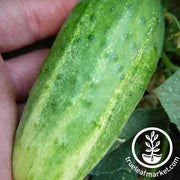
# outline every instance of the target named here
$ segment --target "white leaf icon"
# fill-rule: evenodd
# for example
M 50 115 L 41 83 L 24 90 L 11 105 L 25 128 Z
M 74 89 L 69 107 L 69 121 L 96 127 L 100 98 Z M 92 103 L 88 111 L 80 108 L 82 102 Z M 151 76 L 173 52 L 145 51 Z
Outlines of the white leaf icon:
M 155 131 L 152 131 L 151 133 L 151 137 L 153 137 L 155 135 Z
M 157 148 L 153 150 L 155 151 L 153 152 L 157 152 L 161 149 Z
M 159 146 L 160 145 L 160 141 L 157 141 L 155 147 Z
M 149 135 L 145 135 L 146 139 L 150 141 L 150 139 Z
M 149 148 L 144 151 L 148 152 L 151 152 L 151 149 Z
M 146 146 L 150 148 L 151 148 L 151 145 L 147 142 L 145 142 Z
M 154 142 L 158 137 L 159 135 L 157 133 L 154 137 Z

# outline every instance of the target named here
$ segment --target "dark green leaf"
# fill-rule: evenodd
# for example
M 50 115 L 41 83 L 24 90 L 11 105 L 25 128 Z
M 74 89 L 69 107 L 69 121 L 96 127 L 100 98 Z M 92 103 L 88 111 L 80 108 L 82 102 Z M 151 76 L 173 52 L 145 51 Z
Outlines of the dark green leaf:
M 120 170 L 122 171 L 118 171 L 111 174 L 106 174 L 98 176 L 92 176 L 91 180 L 137 180 L 137 177 L 134 177 L 132 174 L 125 170 Z
M 168 118 L 165 112 L 161 109 L 137 109 L 139 110 L 135 110 L 134 112 L 123 129 L 120 135 L 120 138 L 123 139 L 127 139 L 133 136 L 141 130 L 147 127 L 158 127 L 162 129 L 167 130 L 169 126 L 169 123 Z

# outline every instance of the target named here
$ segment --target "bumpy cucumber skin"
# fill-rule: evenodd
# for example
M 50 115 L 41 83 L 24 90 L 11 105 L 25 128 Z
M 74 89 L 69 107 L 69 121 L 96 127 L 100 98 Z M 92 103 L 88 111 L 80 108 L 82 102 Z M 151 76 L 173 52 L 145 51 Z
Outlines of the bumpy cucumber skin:
M 75 8 L 60 32 L 39 74 L 26 105 L 16 136 L 13 154 L 13 170 L 14 180 L 81 180 L 98 162 L 108 150 L 122 129 L 143 94 L 148 83 L 155 69 L 162 47 L 164 31 L 164 24 L 162 12 L 159 0 L 83 0 Z

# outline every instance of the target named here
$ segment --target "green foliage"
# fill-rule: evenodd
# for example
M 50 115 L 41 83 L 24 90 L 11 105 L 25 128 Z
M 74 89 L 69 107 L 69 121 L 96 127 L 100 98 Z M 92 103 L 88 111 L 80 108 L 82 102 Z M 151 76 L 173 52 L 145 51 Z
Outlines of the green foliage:
M 171 4 L 170 1 L 163 0 L 164 9 L 164 13 L 166 25 L 165 32 L 165 37 L 163 51 L 162 55 L 163 69 L 164 73 L 167 78 L 169 77 L 180 68 L 180 27 L 180 22 L 176 14 L 171 13 L 168 9 L 168 7 L 174 7 L 171 5 L 177 4 L 177 2 L 171 1 Z M 176 9 L 175 13 L 177 11 L 177 7 Z M 178 12 L 177 14 L 179 14 Z
M 159 128 L 167 130 L 169 127 L 169 123 L 168 118 L 164 111 L 161 109 L 138 109 L 134 111 L 134 112 L 123 129 L 120 135 L 120 138 L 123 139 L 128 139 L 128 138 L 133 136 L 141 130 L 147 127 L 159 127 Z
M 164 50 L 168 52 L 172 52 L 178 55 L 179 57 L 180 53 L 180 25 L 179 21 L 175 15 L 167 11 L 165 12 L 166 24 L 166 31 L 165 35 Z
M 179 130 L 180 130 L 180 70 L 179 70 L 172 76 L 167 80 L 159 87 L 154 91 L 158 96 L 160 100 L 162 105 L 167 113 L 171 121 L 172 122 L 176 124 Z

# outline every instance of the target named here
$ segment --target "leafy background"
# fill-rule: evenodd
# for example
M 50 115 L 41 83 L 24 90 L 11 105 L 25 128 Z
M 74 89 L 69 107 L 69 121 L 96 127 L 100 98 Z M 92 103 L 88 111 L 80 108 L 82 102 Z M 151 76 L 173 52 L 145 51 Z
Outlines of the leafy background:
M 121 133 L 116 141 L 108 153 L 90 173 L 84 180 L 147 180 L 151 178 L 142 177 L 133 172 L 129 167 L 125 161 L 125 158 L 129 156 L 133 159 L 131 151 L 131 146 L 132 140 L 135 134 L 146 127 L 154 126 L 163 129 L 168 132 L 173 142 L 173 148 L 174 146 L 173 154 L 169 162 L 172 162 L 176 156 L 180 156 L 180 0 L 161 0 L 164 8 L 164 14 L 166 27 L 164 45 L 162 55 L 156 70 L 150 82 L 142 99 Z M 50 48 L 53 42 L 55 37 L 51 37 L 34 44 L 13 52 L 3 54 L 4 59 L 8 60 L 10 58 L 17 56 L 39 49 L 46 48 Z M 156 178 L 158 180 L 176 180 L 180 179 L 180 162 L 173 171 L 162 177 Z M 166 146 L 164 146 L 162 151 L 166 153 Z M 154 169 L 153 172 L 158 171 L 158 169 Z M 164 166 L 168 168 L 168 163 Z M 133 163 L 136 164 L 135 160 Z

